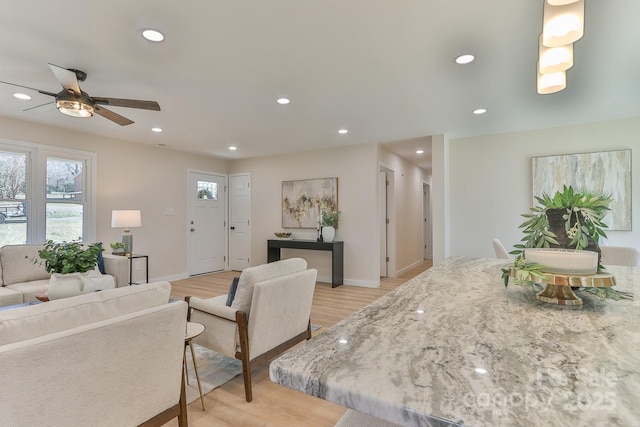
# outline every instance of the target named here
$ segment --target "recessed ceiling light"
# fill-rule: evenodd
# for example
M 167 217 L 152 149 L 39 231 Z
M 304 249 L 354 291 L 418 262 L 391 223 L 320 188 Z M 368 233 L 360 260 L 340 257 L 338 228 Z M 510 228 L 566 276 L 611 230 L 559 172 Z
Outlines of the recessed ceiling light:
M 473 62 L 475 58 L 475 56 L 471 54 L 464 54 L 460 55 L 455 58 L 455 62 L 458 64 L 467 64 Z
M 238 150 L 237 149 L 237 147 L 235 146 L 229 146 L 228 149 L 232 151 Z
M 348 130 L 346 129 L 339 129 L 338 132 L 340 134 L 347 134 L 348 132 Z
M 151 29 L 142 29 L 141 31 L 141 35 L 147 40 L 154 42 L 159 42 L 163 41 L 165 37 L 162 33 L 157 30 Z
M 473 110 L 473 114 L 478 115 L 480 115 L 485 113 L 488 111 L 484 108 L 480 108 Z
M 419 150 L 416 150 L 416 154 L 423 154 L 424 152 L 425 151 L 421 149 L 417 149 Z
M 280 98 L 276 101 L 278 104 L 285 105 L 290 103 L 290 100 L 286 98 Z
M 31 98 L 32 97 L 28 95 L 23 93 L 15 93 L 12 95 L 16 98 L 23 100 L 30 100 Z
M 154 127 L 150 129 L 154 132 L 157 132 L 158 133 L 163 131 L 163 129 L 158 127 Z

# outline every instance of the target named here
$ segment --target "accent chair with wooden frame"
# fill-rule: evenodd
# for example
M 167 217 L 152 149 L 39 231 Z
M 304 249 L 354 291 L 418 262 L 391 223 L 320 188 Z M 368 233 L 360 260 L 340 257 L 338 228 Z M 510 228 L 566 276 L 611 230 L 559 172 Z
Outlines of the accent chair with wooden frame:
M 206 328 L 204 333 L 193 339 L 196 343 L 225 355 L 242 361 L 246 401 L 252 401 L 251 369 L 272 359 L 297 343 L 311 338 L 310 315 L 317 274 L 317 269 L 307 269 L 307 262 L 299 257 L 248 268 L 243 271 L 238 282 L 237 290 L 231 306 L 226 306 L 227 294 L 206 300 L 195 297 L 188 297 L 191 321 L 204 324 Z

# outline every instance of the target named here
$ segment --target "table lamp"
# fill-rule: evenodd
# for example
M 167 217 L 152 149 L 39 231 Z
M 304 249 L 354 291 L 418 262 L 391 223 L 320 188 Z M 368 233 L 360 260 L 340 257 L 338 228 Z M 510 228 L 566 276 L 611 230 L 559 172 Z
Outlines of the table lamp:
M 124 228 L 124 232 L 122 236 L 122 241 L 125 245 L 125 254 L 130 256 L 133 252 L 133 236 L 130 232 L 129 228 L 137 227 L 141 227 L 141 210 L 112 210 L 111 228 Z

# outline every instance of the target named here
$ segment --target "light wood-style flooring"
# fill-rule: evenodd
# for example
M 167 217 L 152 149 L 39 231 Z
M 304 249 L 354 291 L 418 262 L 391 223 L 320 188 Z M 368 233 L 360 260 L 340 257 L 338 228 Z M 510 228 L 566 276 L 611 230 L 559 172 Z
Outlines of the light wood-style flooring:
M 245 400 L 243 383 L 241 375 L 204 396 L 206 411 L 203 411 L 198 399 L 188 406 L 189 425 L 193 427 L 232 426 L 333 426 L 345 412 L 347 408 L 275 384 L 270 381 L 268 373 L 268 364 L 253 370 L 253 401 L 249 403 Z M 349 286 L 342 286 L 332 289 L 330 284 L 318 282 L 315 291 L 311 316 L 311 323 L 322 327 L 314 335 L 319 333 L 385 294 L 433 265 L 426 260 L 397 278 L 382 278 L 380 288 L 368 288 Z M 172 295 L 179 298 L 189 295 L 205 298 L 226 294 L 233 277 L 239 276 L 239 272 L 229 271 L 199 276 L 183 280 L 172 282 Z M 175 419 L 166 426 L 177 426 Z

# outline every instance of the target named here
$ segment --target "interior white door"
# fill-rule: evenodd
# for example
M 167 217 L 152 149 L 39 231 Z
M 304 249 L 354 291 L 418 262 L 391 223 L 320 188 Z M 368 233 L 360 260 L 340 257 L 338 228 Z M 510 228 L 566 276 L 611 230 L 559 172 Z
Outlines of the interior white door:
M 382 170 L 379 173 L 379 192 L 380 196 L 379 201 L 379 216 L 380 250 L 380 277 L 388 277 L 388 256 L 387 233 L 387 188 L 388 184 L 386 172 Z
M 432 226 L 431 215 L 430 192 L 430 186 L 427 184 L 423 184 L 423 229 L 424 251 L 424 259 L 432 259 Z
M 189 274 L 194 275 L 223 270 L 225 269 L 226 227 L 225 223 L 226 201 L 226 176 L 222 175 L 193 172 L 189 172 L 189 222 L 188 226 L 189 252 Z
M 230 259 L 229 266 L 231 270 L 241 271 L 245 268 L 250 266 L 251 230 L 251 189 L 250 174 L 238 174 L 230 176 L 229 186 L 230 190 L 229 239 L 229 245 Z

